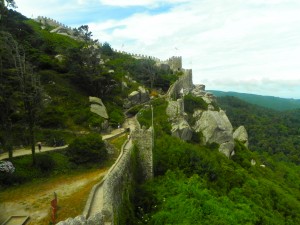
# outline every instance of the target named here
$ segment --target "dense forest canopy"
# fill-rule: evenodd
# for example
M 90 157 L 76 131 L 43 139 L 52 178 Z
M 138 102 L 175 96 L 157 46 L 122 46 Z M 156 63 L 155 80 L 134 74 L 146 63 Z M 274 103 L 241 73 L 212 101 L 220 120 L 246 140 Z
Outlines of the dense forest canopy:
M 209 92 L 213 93 L 216 97 L 220 97 L 231 96 L 236 97 L 244 101 L 257 105 L 272 109 L 278 111 L 283 111 L 296 109 L 300 109 L 300 99 L 292 99 L 282 98 L 271 96 L 265 96 L 252 94 L 233 92 L 226 92 L 213 90 L 209 90 Z
M 278 157 L 278 159 L 291 161 L 299 165 L 300 161 L 300 109 L 280 112 L 266 108 L 261 107 L 247 103 L 235 97 L 218 97 L 218 102 L 222 108 L 226 110 L 227 115 L 235 128 L 241 124 L 245 126 L 249 135 L 249 139 L 250 149 L 262 153 L 267 152 L 271 155 Z
M 134 203 L 135 216 L 127 220 L 128 224 L 296 224 L 300 223 L 299 181 L 300 171 L 298 163 L 299 146 L 293 142 L 299 134 L 299 129 L 294 130 L 299 124 L 297 118 L 299 111 L 281 113 L 249 104 L 233 97 L 217 99 L 221 107 L 226 110 L 235 128 L 243 123 L 249 131 L 250 143 L 250 149 L 245 148 L 240 142 L 236 141 L 235 146 L 235 154 L 230 160 L 218 152 L 215 145 L 202 145 L 183 142 L 167 134 L 169 130 L 165 112 L 166 104 L 162 102 L 156 102 L 154 109 L 156 134 L 155 138 L 156 144 L 154 150 L 154 170 L 156 177 L 151 181 L 136 188 Z M 150 126 L 151 118 L 150 110 L 140 113 L 139 121 L 146 126 Z M 286 146 L 286 151 L 278 152 L 289 141 L 290 148 Z M 281 127 L 280 133 L 272 133 Z M 262 139 L 265 146 L 259 145 Z M 273 145 L 274 140 L 279 146 Z M 256 161 L 256 166 L 250 163 Z M 286 141 L 281 144 L 278 140 Z M 291 120 L 295 123 L 292 127 Z M 286 139 L 290 135 L 292 139 Z M 268 134 L 267 125 L 270 130 Z

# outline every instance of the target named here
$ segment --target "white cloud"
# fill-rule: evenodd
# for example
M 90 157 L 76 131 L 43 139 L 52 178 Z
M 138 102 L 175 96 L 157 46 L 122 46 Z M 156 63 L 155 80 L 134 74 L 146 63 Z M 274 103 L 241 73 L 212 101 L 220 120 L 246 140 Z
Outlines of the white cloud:
M 125 7 L 138 6 L 149 7 L 154 8 L 164 4 L 175 4 L 189 1 L 187 0 L 100 0 L 101 4 L 106 5 L 118 7 Z

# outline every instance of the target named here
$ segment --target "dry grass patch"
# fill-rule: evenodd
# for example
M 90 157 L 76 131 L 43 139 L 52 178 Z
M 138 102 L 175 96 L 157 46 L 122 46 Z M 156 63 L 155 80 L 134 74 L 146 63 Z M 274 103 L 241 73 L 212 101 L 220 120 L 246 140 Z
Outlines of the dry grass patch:
M 127 133 L 124 134 L 116 138 L 114 138 L 108 141 L 111 145 L 112 145 L 118 150 L 115 155 L 115 157 L 118 157 L 121 150 L 122 146 L 127 139 L 128 135 Z
M 4 191 L 0 193 L 0 211 L 4 212 L 6 215 L 11 214 L 18 215 L 20 212 L 25 213 L 31 217 L 30 224 L 31 225 L 35 224 L 48 225 L 50 221 L 50 202 L 54 197 L 54 192 L 56 192 L 58 197 L 58 221 L 66 219 L 69 217 L 74 217 L 82 213 L 83 210 L 90 191 L 95 184 L 101 181 L 107 170 L 107 169 L 96 169 L 89 171 L 87 171 L 81 174 L 72 175 L 68 174 L 54 178 L 23 185 L 20 187 L 15 187 Z M 7 204 L 9 204 L 9 212 L 5 213 L 7 209 Z

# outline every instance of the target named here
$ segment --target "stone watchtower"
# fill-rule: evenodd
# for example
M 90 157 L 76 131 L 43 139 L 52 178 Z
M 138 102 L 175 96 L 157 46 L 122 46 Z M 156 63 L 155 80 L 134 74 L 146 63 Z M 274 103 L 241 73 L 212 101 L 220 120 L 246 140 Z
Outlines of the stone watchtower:
M 180 56 L 174 56 L 170 58 L 166 61 L 167 63 L 173 71 L 181 71 L 182 67 L 182 57 Z

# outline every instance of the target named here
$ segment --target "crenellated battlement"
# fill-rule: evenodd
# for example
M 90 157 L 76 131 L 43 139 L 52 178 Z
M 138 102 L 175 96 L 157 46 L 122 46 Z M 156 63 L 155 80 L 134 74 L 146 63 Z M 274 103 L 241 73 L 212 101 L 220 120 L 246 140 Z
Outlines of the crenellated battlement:
M 35 20 L 35 21 L 40 23 L 45 26 L 47 25 L 55 27 L 63 27 L 64 29 L 73 30 L 73 28 L 62 23 L 60 23 L 60 22 L 50 18 L 42 16 L 38 16 Z
M 115 52 L 118 53 L 126 54 L 131 56 L 137 59 L 150 59 L 155 61 L 156 62 L 161 62 L 163 61 L 158 58 L 153 56 L 149 56 L 140 54 L 130 53 L 123 51 L 115 49 L 111 49 Z
M 129 55 L 137 59 L 149 59 L 155 61 L 157 66 L 164 66 L 168 67 L 172 70 L 175 71 L 179 71 L 183 70 L 182 67 L 182 57 L 180 56 L 173 56 L 168 59 L 164 60 L 162 60 L 156 57 L 140 54 L 130 53 L 123 51 L 115 49 L 111 49 L 115 52 Z M 64 24 L 59 22 L 59 21 L 46 17 L 42 16 L 38 16 L 35 20 L 37 22 L 43 25 L 44 26 L 49 26 L 56 27 L 50 32 L 69 36 L 76 39 L 73 35 L 74 33 L 73 28 Z
M 140 54 L 130 53 L 124 51 L 116 50 L 118 49 L 113 49 L 114 52 L 119 53 L 126 54 L 131 56 L 137 59 L 150 59 L 155 61 L 158 66 L 163 65 L 167 65 L 174 71 L 181 71 L 182 69 L 182 57 L 180 56 L 173 56 L 166 60 L 162 60 L 158 58 L 157 57 Z
M 168 65 L 169 65 L 171 69 L 175 71 L 179 71 L 182 70 L 182 57 L 180 56 L 174 56 L 172 57 L 167 60 L 166 60 Z

